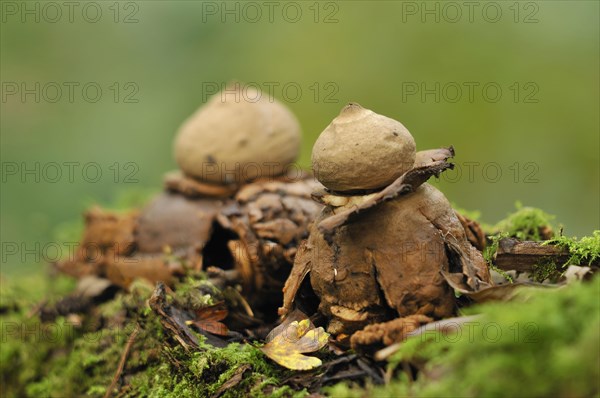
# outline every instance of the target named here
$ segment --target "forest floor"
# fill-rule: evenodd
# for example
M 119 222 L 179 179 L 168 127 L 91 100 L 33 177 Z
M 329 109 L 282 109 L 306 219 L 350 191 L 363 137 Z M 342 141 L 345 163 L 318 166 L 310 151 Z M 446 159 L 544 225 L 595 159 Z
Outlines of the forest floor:
M 90 277 L 85 285 L 52 269 L 45 275 L 1 279 L 0 306 L 2 341 L 0 348 L 1 395 L 5 397 L 38 396 L 67 397 L 81 396 L 156 397 L 283 397 L 322 396 L 345 397 L 438 396 L 558 396 L 581 397 L 597 396 L 600 392 L 600 276 L 594 276 L 600 257 L 600 230 L 582 239 L 566 238 L 557 233 L 543 244 L 540 239 L 552 222 L 548 215 L 537 209 L 521 208 L 495 226 L 482 226 L 488 237 L 484 255 L 499 285 L 484 295 L 466 296 L 456 291 L 458 310 L 455 317 L 431 323 L 395 344 L 369 351 L 355 351 L 327 339 L 305 351 L 271 333 L 277 319 L 256 320 L 239 290 L 224 287 L 203 271 L 189 271 L 168 286 L 135 279 L 124 289 Z M 280 365 L 264 347 L 269 344 L 282 351 L 284 356 L 306 354 L 313 365 L 302 371 Z M 312 332 L 323 322 L 313 314 L 296 314 L 295 332 L 303 324 Z M 525 262 L 521 251 L 533 250 Z M 281 304 L 272 302 L 274 311 Z

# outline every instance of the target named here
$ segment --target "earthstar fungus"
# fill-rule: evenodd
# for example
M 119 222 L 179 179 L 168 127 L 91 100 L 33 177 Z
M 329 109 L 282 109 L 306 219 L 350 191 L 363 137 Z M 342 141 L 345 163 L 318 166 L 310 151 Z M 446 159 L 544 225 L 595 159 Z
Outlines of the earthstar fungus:
M 127 289 L 136 277 L 154 282 L 162 281 L 169 285 L 189 271 L 213 270 L 227 283 L 241 286 L 252 307 L 260 309 L 266 302 L 265 311 L 275 317 L 274 302 L 281 297 L 281 290 L 290 271 L 298 244 L 308 236 L 308 226 L 322 207 L 311 199 L 311 192 L 319 185 L 311 176 L 294 168 L 292 163 L 299 154 L 300 127 L 294 115 L 283 104 L 254 89 L 242 90 L 239 84 L 232 84 L 225 91 L 216 94 L 187 120 L 178 131 L 174 145 L 175 157 L 181 169 L 167 174 L 164 181 L 164 190 L 138 211 L 118 213 L 95 208 L 86 213 L 86 225 L 81 247 L 73 257 L 57 264 L 61 270 L 76 277 L 94 275 Z
M 357 104 L 348 104 L 323 132 L 313 148 L 313 166 L 318 169 L 316 176 L 326 189 L 313 193 L 313 198 L 325 206 L 311 228 L 309 237 L 299 249 L 291 273 L 284 288 L 284 302 L 278 313 L 285 315 L 291 311 L 303 281 L 308 275 L 311 286 L 319 300 L 318 311 L 328 319 L 327 331 L 335 335 L 352 336 L 352 345 L 360 345 L 381 342 L 390 343 L 392 337 L 398 339 L 423 323 L 450 316 L 455 312 L 455 297 L 442 272 L 451 275 L 469 290 L 476 291 L 490 284 L 487 266 L 480 252 L 473 247 L 467 238 L 465 229 L 448 201 L 441 192 L 425 181 L 454 166 L 447 160 L 455 155 L 452 147 L 415 153 L 414 139 L 402 124 L 363 108 Z M 399 323 L 393 319 L 411 317 Z

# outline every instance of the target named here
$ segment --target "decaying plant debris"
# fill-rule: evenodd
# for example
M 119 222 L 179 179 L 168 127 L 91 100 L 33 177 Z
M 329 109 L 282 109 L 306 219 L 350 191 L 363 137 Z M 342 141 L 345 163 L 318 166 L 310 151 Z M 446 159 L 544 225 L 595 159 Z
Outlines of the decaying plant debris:
M 273 302 L 281 302 L 283 285 L 290 272 L 300 242 L 308 236 L 308 227 L 322 207 L 311 200 L 310 194 L 317 185 L 315 181 L 309 178 L 292 182 L 270 181 L 245 185 L 235 196 L 235 201 L 229 202 L 222 210 L 217 219 L 220 227 L 229 232 L 233 237 L 226 243 L 234 263 L 234 268 L 239 275 L 245 293 L 253 307 L 270 307 L 269 312 L 273 314 Z

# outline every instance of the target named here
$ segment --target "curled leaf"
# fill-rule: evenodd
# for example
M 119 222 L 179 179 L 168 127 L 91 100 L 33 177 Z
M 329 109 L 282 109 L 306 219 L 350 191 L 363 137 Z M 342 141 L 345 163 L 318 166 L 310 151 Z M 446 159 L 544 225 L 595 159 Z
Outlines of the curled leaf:
M 531 282 L 515 283 L 494 286 L 484 285 L 482 284 L 479 290 L 475 290 L 469 287 L 464 281 L 464 275 L 457 273 L 449 273 L 441 271 L 442 276 L 443 276 L 448 284 L 457 292 L 472 299 L 473 301 L 481 303 L 489 301 L 508 301 L 514 298 L 517 291 L 524 286 L 546 288 L 552 288 L 553 285 L 544 284 Z
M 192 320 L 185 322 L 189 325 L 190 324 L 195 326 L 199 329 L 220 336 L 227 336 L 229 331 L 226 325 L 220 322 L 227 317 L 228 311 L 223 302 L 221 302 L 214 305 L 204 307 L 196 311 L 196 319 L 192 321 Z
M 288 317 L 288 319 L 271 331 L 267 337 L 267 342 L 264 346 L 260 348 L 263 353 L 283 367 L 294 370 L 309 370 L 320 366 L 322 363 L 320 359 L 315 357 L 304 355 L 303 354 L 317 351 L 326 345 L 329 337 L 322 327 L 315 328 L 309 319 L 291 320 L 295 317 Z

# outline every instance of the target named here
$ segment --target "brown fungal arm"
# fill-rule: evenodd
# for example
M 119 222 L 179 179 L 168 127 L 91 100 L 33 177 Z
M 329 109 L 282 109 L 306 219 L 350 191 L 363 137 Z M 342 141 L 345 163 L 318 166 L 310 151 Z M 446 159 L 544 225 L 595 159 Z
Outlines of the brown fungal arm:
M 406 195 L 414 191 L 431 177 L 436 176 L 447 169 L 452 169 L 454 165 L 444 160 L 438 160 L 422 166 L 416 167 L 401 176 L 386 188 L 374 195 L 368 200 L 358 205 L 342 211 L 323 220 L 317 226 L 320 231 L 328 242 L 332 241 L 333 234 L 336 229 L 345 223 L 355 215 L 363 211 L 376 206 L 381 203 Z
M 485 234 L 480 225 L 476 221 L 472 220 L 465 216 L 455 211 L 457 217 L 465 230 L 466 236 L 470 243 L 476 248 L 480 251 L 484 250 L 486 246 L 486 239 Z
M 293 267 L 290 274 L 285 283 L 283 290 L 283 304 L 278 310 L 278 314 L 281 316 L 285 316 L 291 311 L 295 297 L 303 281 L 310 271 L 311 266 L 310 255 L 310 250 L 308 247 L 307 241 L 303 241 L 299 247 L 296 256 Z
M 449 268 L 449 272 L 453 274 L 462 274 L 466 289 L 477 291 L 482 288 L 489 286 L 490 282 L 489 270 L 481 253 L 471 245 L 467 238 L 465 230 L 449 203 L 442 193 L 430 186 L 427 187 L 430 193 L 426 202 L 421 206 L 419 210 L 433 225 L 438 230 L 446 248 L 448 254 Z
M 424 166 L 432 162 L 444 160 L 454 157 L 455 154 L 453 146 L 446 148 L 442 148 L 426 150 L 420 151 L 416 153 L 414 167 Z
M 433 319 L 424 315 L 419 314 L 415 314 L 404 317 L 398 318 L 387 322 L 372 324 L 359 331 L 355 332 L 351 337 L 351 345 L 353 349 L 357 349 L 373 345 L 381 345 L 388 346 L 394 343 L 402 341 L 411 333 L 417 330 L 424 325 L 433 321 Z

